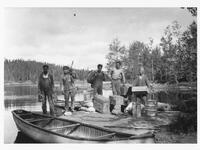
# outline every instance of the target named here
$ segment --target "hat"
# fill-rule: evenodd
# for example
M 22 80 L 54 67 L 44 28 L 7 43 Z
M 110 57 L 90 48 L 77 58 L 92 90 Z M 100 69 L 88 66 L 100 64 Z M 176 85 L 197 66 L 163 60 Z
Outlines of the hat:
M 103 67 L 103 65 L 102 64 L 98 64 L 97 67 L 100 68 L 98 67 Z
M 116 65 L 118 62 L 121 66 L 121 61 L 116 61 Z
M 67 66 L 63 66 L 63 70 L 68 70 L 71 69 Z
M 45 65 L 44 63 L 43 68 L 49 68 L 49 67 L 46 63 Z

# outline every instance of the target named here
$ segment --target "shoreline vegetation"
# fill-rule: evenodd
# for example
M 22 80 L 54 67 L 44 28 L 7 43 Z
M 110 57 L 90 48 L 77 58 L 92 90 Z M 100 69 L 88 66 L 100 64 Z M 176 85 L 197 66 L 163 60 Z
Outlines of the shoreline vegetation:
M 164 84 L 158 83 L 151 83 L 152 86 L 156 92 L 161 91 L 170 91 L 170 89 L 177 89 L 182 91 L 193 90 L 197 90 L 197 82 L 182 82 L 177 84 L 173 84 L 163 83 Z M 4 86 L 37 86 L 37 83 L 33 83 L 32 81 L 28 80 L 29 81 L 22 82 L 18 82 L 10 81 L 4 82 Z M 75 84 L 79 89 L 86 90 L 92 87 L 90 85 L 87 81 L 82 81 L 79 80 L 75 81 Z M 103 88 L 106 90 L 111 90 L 111 81 L 105 81 L 107 82 L 103 82 Z M 58 88 L 59 88 L 60 84 L 59 81 L 55 81 L 55 87 Z M 126 84 L 127 88 L 128 87 L 132 85 L 129 83 Z

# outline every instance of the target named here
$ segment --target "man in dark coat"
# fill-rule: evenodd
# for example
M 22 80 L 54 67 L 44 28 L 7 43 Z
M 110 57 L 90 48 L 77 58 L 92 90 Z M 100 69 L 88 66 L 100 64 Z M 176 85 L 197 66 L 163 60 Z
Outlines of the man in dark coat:
M 103 95 L 103 81 L 105 81 L 105 77 L 106 79 L 104 72 L 102 70 L 103 65 L 102 64 L 98 64 L 97 69 L 97 71 L 94 71 L 91 76 L 92 80 L 93 80 L 92 85 L 92 86 L 94 89 L 94 95 L 99 94 L 99 95 Z
M 47 65 L 43 65 L 43 72 L 40 74 L 38 84 L 38 97 L 41 102 L 42 100 L 42 108 L 43 114 L 47 114 L 47 110 L 46 101 L 48 99 L 50 111 L 51 116 L 52 115 L 54 115 L 54 105 L 53 100 L 54 86 L 54 82 L 53 77 L 49 72 L 49 66 Z

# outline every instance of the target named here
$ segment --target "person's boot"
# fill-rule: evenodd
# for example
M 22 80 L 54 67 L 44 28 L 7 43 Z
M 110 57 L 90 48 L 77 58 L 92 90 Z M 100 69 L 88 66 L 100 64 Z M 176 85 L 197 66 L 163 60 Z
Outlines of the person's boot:
M 73 112 L 74 112 L 74 108 L 72 107 L 70 107 L 70 111 Z
M 47 114 L 47 110 L 43 110 L 43 114 Z

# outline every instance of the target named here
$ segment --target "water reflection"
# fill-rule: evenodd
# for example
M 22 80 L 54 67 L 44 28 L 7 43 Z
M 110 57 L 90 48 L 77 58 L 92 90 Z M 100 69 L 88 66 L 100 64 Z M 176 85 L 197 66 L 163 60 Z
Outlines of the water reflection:
M 38 102 L 37 99 L 37 86 L 23 86 L 17 85 L 19 86 L 4 86 L 4 105 L 5 109 L 4 118 L 4 143 L 34 143 L 36 142 L 26 136 L 20 132 L 18 132 L 18 129 L 17 129 L 13 119 L 11 111 L 17 109 L 24 109 L 30 111 L 41 111 L 41 102 Z M 80 101 L 84 99 L 83 94 L 79 92 L 75 97 L 76 101 Z M 107 97 L 112 94 L 112 92 L 107 90 L 105 91 L 104 89 L 104 95 Z M 58 93 L 58 99 L 63 100 L 64 100 L 64 96 L 63 95 L 59 95 L 59 92 L 55 92 Z M 49 110 L 48 106 L 47 104 L 47 109 Z
M 5 87 L 4 85 L 4 92 L 5 90 L 4 96 L 11 95 L 21 96 L 26 95 L 36 95 L 37 93 L 37 87 L 35 86 L 19 86 L 21 85 L 17 86 L 10 86 L 6 85 Z
M 12 108 L 23 108 L 23 106 L 30 106 L 31 107 L 39 105 L 38 104 L 36 99 L 20 99 L 16 100 L 5 100 L 4 102 L 4 106 L 6 110 L 8 110 Z
M 186 100 L 190 100 L 188 99 L 193 100 L 191 99 L 196 100 L 197 98 L 197 91 L 195 90 L 182 91 L 178 90 L 174 90 L 170 91 L 166 91 L 168 92 L 162 91 L 158 92 L 157 95 L 158 102 L 168 103 L 174 105 L 180 104 L 180 102 Z

